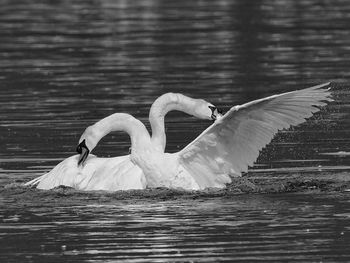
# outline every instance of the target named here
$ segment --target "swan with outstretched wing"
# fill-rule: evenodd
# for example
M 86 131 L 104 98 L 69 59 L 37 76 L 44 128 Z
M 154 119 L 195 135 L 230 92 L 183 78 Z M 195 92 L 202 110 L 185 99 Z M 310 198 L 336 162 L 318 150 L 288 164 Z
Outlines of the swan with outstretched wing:
M 235 176 L 240 176 L 242 172 L 247 172 L 249 166 L 251 166 L 258 157 L 260 150 L 270 142 L 274 136 L 279 130 L 286 129 L 292 126 L 300 124 L 310 117 L 328 102 L 332 101 L 331 94 L 328 88 L 330 83 L 323 84 L 304 89 L 271 96 L 231 108 L 225 115 L 214 123 L 208 128 L 191 143 L 178 153 L 178 162 L 194 179 L 198 184 L 200 189 L 213 186 L 220 187 L 225 187 L 222 183 L 226 180 L 219 180 L 226 175 Z
M 310 117 L 328 102 L 332 101 L 328 83 L 304 89 L 272 96 L 231 108 L 222 118 L 214 107 L 201 101 L 197 104 L 192 104 L 191 109 L 200 115 L 215 117 L 216 121 L 191 143 L 181 151 L 173 154 L 164 153 L 165 133 L 161 132 L 162 137 L 154 141 L 149 135 L 144 125 L 133 117 L 127 114 L 117 113 L 103 119 L 86 129 L 79 141 L 78 150 L 80 156 L 73 157 L 68 170 L 82 187 L 75 188 L 85 190 L 124 190 L 117 186 L 121 177 L 125 182 L 132 181 L 134 173 L 144 176 L 141 189 L 145 187 L 158 187 L 179 188 L 189 190 L 200 190 L 211 187 L 222 188 L 231 182 L 231 177 L 239 176 L 251 166 L 257 158 L 261 149 L 272 140 L 273 136 L 279 131 L 301 123 Z M 112 158 L 93 159 L 88 155 L 95 147 L 100 139 L 112 131 L 124 131 L 129 134 L 132 142 L 131 153 L 125 165 L 127 173 L 122 176 L 114 176 L 114 170 L 107 170 L 102 159 L 110 159 Z M 163 117 L 167 111 L 166 107 L 164 111 L 157 111 L 160 123 L 164 123 Z M 103 188 L 97 187 L 96 178 L 102 182 Z M 87 171 L 79 174 L 84 176 L 74 176 L 76 171 Z M 47 179 L 54 180 L 56 174 L 52 173 Z M 38 186 L 45 183 L 43 179 Z M 119 164 L 113 164 L 119 169 Z M 94 163 L 98 162 L 97 169 Z

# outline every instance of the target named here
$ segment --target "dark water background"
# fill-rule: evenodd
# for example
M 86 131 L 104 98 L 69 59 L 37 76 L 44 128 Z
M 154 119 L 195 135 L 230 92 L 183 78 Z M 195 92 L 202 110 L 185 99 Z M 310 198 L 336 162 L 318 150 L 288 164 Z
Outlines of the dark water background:
M 114 194 L 30 190 L 10 185 L 24 182 L 49 170 L 61 160 L 73 154 L 80 135 L 86 126 L 114 112 L 129 112 L 146 123 L 150 104 L 164 92 L 180 92 L 193 97 L 205 99 L 226 110 L 235 105 L 276 93 L 298 89 L 333 80 L 335 102 L 305 124 L 279 134 L 263 152 L 250 173 L 271 171 L 275 176 L 282 172 L 305 171 L 316 174 L 319 170 L 331 172 L 349 172 L 350 157 L 323 154 L 342 151 L 350 153 L 350 90 L 347 84 L 350 77 L 350 4 L 347 0 L 255 1 L 222 0 L 188 1 L 114 1 L 110 0 L 94 1 L 50 1 L 0 0 L 0 190 L 0 262 L 101 261 L 124 260 L 129 262 L 158 261 L 291 261 L 323 262 L 350 261 L 350 201 L 348 193 L 239 195 L 228 197 L 165 196 L 155 190 L 153 197 L 144 198 Z M 167 116 L 168 152 L 175 152 L 196 137 L 209 124 L 177 112 Z M 118 156 L 128 152 L 129 138 L 121 133 L 106 136 L 95 151 L 98 156 Z

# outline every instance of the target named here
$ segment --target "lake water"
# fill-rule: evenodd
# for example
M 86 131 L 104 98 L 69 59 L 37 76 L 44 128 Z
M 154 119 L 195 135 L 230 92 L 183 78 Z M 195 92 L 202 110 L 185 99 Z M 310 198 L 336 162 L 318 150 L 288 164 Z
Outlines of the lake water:
M 2 145 L 0 153 L 0 262 L 34 262 L 75 261 L 106 262 L 115 260 L 133 262 L 156 261 L 231 261 L 292 261 L 319 262 L 350 261 L 350 192 L 220 195 L 187 194 L 161 190 L 148 190 L 146 195 L 139 193 L 86 193 L 65 189 L 42 191 L 23 188 L 20 184 L 48 171 L 61 160 L 73 154 L 80 135 L 88 125 L 114 112 L 128 112 L 146 123 L 150 104 L 164 92 L 180 92 L 193 97 L 205 99 L 226 110 L 235 105 L 270 95 L 332 81 L 335 101 L 303 125 L 280 133 L 263 151 L 256 164 L 246 176 L 270 173 L 287 175 L 297 171 L 315 173 L 321 170 L 330 174 L 350 172 L 350 155 L 327 154 L 339 152 L 350 153 L 350 88 L 347 83 L 350 78 L 350 6 L 347 0 L 257 1 L 220 0 L 182 1 L 115 1 L 111 0 L 93 1 L 48 1 L 2 0 L 0 4 L 0 136 Z M 167 115 L 167 151 L 174 152 L 185 146 L 210 124 L 178 112 Z M 129 152 L 130 141 L 126 135 L 115 133 L 104 138 L 94 152 L 99 156 L 117 156 Z

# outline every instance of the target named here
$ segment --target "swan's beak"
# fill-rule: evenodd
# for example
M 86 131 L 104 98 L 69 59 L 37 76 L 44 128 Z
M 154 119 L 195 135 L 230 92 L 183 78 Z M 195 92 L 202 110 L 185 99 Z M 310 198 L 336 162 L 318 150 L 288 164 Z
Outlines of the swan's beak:
M 89 154 L 89 150 L 86 148 L 82 148 L 82 153 L 80 155 L 78 163 L 78 167 L 80 165 L 83 165 L 87 158 Z
M 212 113 L 211 117 L 213 121 L 215 121 L 223 117 L 222 110 L 219 109 L 215 107 L 216 108 L 212 109 Z
M 80 154 L 78 162 L 78 166 L 81 165 L 83 165 L 87 158 L 90 152 L 88 148 L 85 143 L 85 140 L 84 140 L 78 145 L 77 150 L 77 152 Z

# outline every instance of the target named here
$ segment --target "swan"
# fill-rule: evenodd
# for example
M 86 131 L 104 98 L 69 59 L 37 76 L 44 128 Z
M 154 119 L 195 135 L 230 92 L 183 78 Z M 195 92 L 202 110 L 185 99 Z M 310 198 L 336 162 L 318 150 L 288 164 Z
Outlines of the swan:
M 294 91 L 271 96 L 233 107 L 222 117 L 217 120 L 181 151 L 170 154 L 157 150 L 146 137 L 138 147 L 134 147 L 131 154 L 132 162 L 143 171 L 148 187 L 158 187 L 179 188 L 187 190 L 200 190 L 211 187 L 224 188 L 226 184 L 231 182 L 231 176 L 241 176 L 242 172 L 247 172 L 248 167 L 252 165 L 257 158 L 261 149 L 268 144 L 279 130 L 288 128 L 293 125 L 297 125 L 304 122 L 323 106 L 332 101 L 329 83 L 326 83 L 301 90 Z M 95 136 L 91 136 L 92 131 L 83 134 L 80 140 L 80 145 L 83 141 L 88 151 L 92 150 L 100 138 Z M 84 165 L 84 155 L 81 155 L 82 165 Z
M 101 138 L 110 132 L 125 127 L 119 125 L 122 119 L 131 126 L 137 122 L 132 121 L 124 115 L 116 114 L 109 116 L 85 130 L 84 136 L 89 135 L 95 137 L 91 141 L 95 141 L 94 145 L 87 148 L 85 140 L 81 139 L 77 149 L 80 154 L 81 158 L 77 155 L 72 156 L 64 160 L 55 167 L 49 172 L 26 183 L 26 186 L 36 186 L 40 189 L 51 189 L 60 185 L 69 186 L 79 190 L 106 190 L 110 191 L 134 189 L 144 189 L 146 186 L 146 181 L 142 170 L 132 162 L 132 157 L 128 155 L 110 158 L 98 158 L 93 155 L 89 155 L 90 151 L 87 149 L 93 149 Z M 164 152 L 166 141 L 164 118 L 169 111 L 178 110 L 194 116 L 201 119 L 215 120 L 221 116 L 220 111 L 213 105 L 201 99 L 194 99 L 178 93 L 166 93 L 155 100 L 151 107 L 149 115 L 149 119 L 152 131 L 151 143 L 153 148 L 160 152 Z M 85 162 L 84 166 L 78 166 L 81 162 Z
M 224 116 L 219 118 L 193 141 L 179 152 L 170 154 L 159 150 L 159 147 L 152 146 L 152 140 L 143 124 L 130 115 L 118 113 L 108 117 L 87 128 L 80 138 L 78 148 L 80 153 L 79 160 L 75 159 L 75 164 L 80 163 L 77 169 L 85 169 L 89 164 L 89 153 L 93 150 L 100 139 L 111 131 L 125 131 L 129 133 L 132 143 L 130 159 L 132 164 L 144 174 L 147 187 L 164 187 L 189 190 L 202 190 L 210 187 L 223 188 L 231 181 L 231 176 L 241 176 L 242 172 L 247 172 L 248 167 L 252 165 L 257 158 L 261 149 L 270 142 L 278 131 L 302 123 L 329 102 L 333 101 L 329 87 L 330 82 L 304 89 L 275 95 L 232 107 Z

